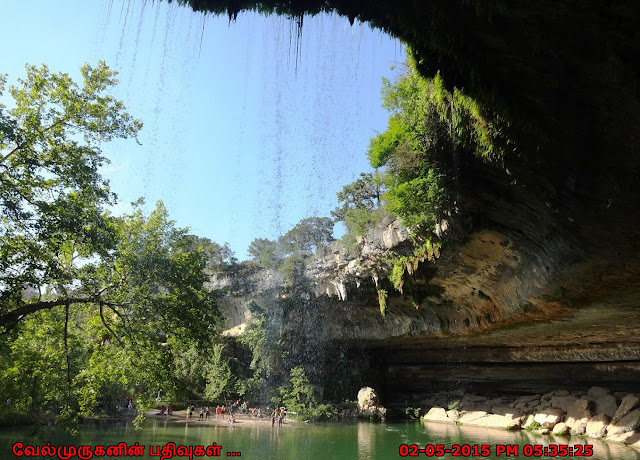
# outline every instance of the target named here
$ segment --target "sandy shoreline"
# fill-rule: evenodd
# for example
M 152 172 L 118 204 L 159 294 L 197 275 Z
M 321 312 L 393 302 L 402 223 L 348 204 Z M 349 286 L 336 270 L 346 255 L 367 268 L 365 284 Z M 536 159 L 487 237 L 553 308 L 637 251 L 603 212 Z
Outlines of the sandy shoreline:
M 171 416 L 163 415 L 158 415 L 158 409 L 151 409 L 144 415 L 148 419 L 165 421 L 177 424 L 183 424 L 209 426 L 229 426 L 229 414 L 225 413 L 224 417 L 221 415 L 216 418 L 215 414 L 210 415 L 208 419 L 200 420 L 199 413 L 193 414 L 191 418 L 187 421 L 186 410 L 174 411 Z M 271 426 L 271 416 L 265 416 L 262 418 L 254 417 L 248 414 L 240 414 L 236 416 L 236 420 L 233 426 Z M 299 423 L 298 421 L 286 418 L 282 427 L 290 427 Z M 274 427 L 278 427 L 277 420 Z

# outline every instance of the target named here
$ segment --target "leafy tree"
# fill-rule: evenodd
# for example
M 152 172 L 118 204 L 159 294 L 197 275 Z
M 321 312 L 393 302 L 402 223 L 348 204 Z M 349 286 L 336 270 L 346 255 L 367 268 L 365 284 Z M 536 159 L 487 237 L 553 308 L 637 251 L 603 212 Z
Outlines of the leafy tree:
M 332 235 L 334 224 L 333 219 L 326 217 L 309 217 L 302 220 L 279 239 L 279 243 L 282 249 L 285 254 L 300 254 L 309 255 L 319 248 L 327 244 L 333 239 Z
M 206 270 L 210 273 L 214 273 L 227 270 L 237 265 L 238 261 L 228 243 L 221 245 L 205 237 L 201 237 L 194 235 L 188 235 L 188 239 L 192 241 L 191 246 L 193 250 L 200 249 L 204 254 L 207 264 Z
M 176 228 L 162 202 L 158 202 L 155 209 L 146 217 L 139 208 L 119 221 L 119 241 L 114 251 L 98 264 L 86 264 L 82 269 L 84 283 L 77 293 L 87 292 L 87 298 L 116 315 L 116 322 L 127 334 L 132 333 L 133 325 L 138 334 L 142 331 L 156 337 L 161 330 L 166 337 L 174 336 L 185 342 L 195 341 L 202 344 L 208 344 L 214 336 L 216 325 L 219 319 L 219 313 L 216 307 L 216 296 L 203 287 L 208 278 L 204 270 L 207 261 L 201 251 L 193 251 L 187 229 Z
M 251 243 L 248 249 L 248 253 L 253 259 L 256 262 L 264 268 L 278 268 L 281 264 L 283 255 L 278 242 L 264 238 L 256 238 Z
M 291 411 L 306 415 L 313 413 L 318 403 L 316 393 L 305 372 L 304 368 L 300 367 L 293 367 L 290 372 L 290 378 L 288 383 L 284 386 L 278 389 L 278 393 L 273 399 L 274 404 L 278 405 L 282 403 L 286 406 L 288 411 Z
M 11 109 L 0 105 L 0 206 L 2 213 L 0 224 L 0 331 L 8 331 L 27 315 L 39 310 L 64 305 L 72 295 L 80 267 L 79 260 L 108 255 L 117 238 L 114 219 L 103 211 L 104 206 L 115 203 L 115 195 L 110 192 L 107 182 L 98 173 L 99 167 L 109 161 L 102 154 L 100 145 L 115 138 L 135 137 L 143 124 L 124 111 L 124 104 L 104 92 L 117 83 L 116 74 L 101 61 L 95 69 L 87 64 L 82 67 L 83 85 L 79 86 L 65 73 L 50 73 L 47 66 L 26 66 L 27 77 L 8 89 L 15 105 Z M 6 76 L 0 79 L 0 95 L 4 92 Z M 25 300 L 23 295 L 26 289 L 34 294 Z
M 381 206 L 381 198 L 384 188 L 384 176 L 376 171 L 375 173 L 361 173 L 361 177 L 355 181 L 343 187 L 341 191 L 336 194 L 341 206 L 331 212 L 335 221 L 344 221 L 347 231 L 342 241 L 349 247 L 356 246 L 355 237 L 363 235 L 381 221 L 385 214 Z
M 252 358 L 250 365 L 250 369 L 254 371 L 254 375 L 258 378 L 272 381 L 280 379 L 283 366 L 283 360 L 285 353 L 279 339 L 277 330 L 274 322 L 259 305 L 252 301 L 247 303 L 247 308 L 251 314 L 251 318 L 244 332 L 238 340 L 251 348 Z
M 4 381 L 8 391 L 24 407 L 37 401 L 38 407 L 55 408 L 61 405 L 90 414 L 97 406 L 107 407 L 126 395 L 135 396 L 140 404 L 149 404 L 155 397 L 158 390 L 175 395 L 191 382 L 197 382 L 203 391 L 207 365 L 190 359 L 211 349 L 219 316 L 215 303 L 215 296 L 202 287 L 207 278 L 203 270 L 206 263 L 201 250 L 192 251 L 186 229 L 176 229 L 160 201 L 155 210 L 145 216 L 140 209 L 114 221 L 117 242 L 109 254 L 96 261 L 86 261 L 78 270 L 74 289 L 65 297 L 54 291 L 33 302 L 48 304 L 25 317 L 18 326 L 9 332 L 10 359 L 0 361 L 0 381 Z M 63 301 L 60 309 L 52 307 L 57 298 Z M 24 385 L 28 375 L 35 376 L 30 386 Z
M 280 339 L 279 332 L 273 318 L 267 315 L 265 310 L 252 301 L 247 304 L 247 308 L 252 315 L 243 334 L 239 337 L 239 341 L 247 346 L 251 352 L 251 361 L 249 365 L 252 374 L 244 379 L 239 380 L 243 387 L 241 393 L 249 393 L 253 399 L 257 399 L 261 401 L 268 401 L 273 389 L 283 381 L 285 377 L 284 371 L 286 370 L 285 359 L 287 354 Z
M 232 373 L 228 363 L 222 355 L 223 348 L 221 344 L 214 344 L 208 357 L 208 361 L 206 375 L 206 386 L 204 394 L 205 398 L 211 401 L 215 401 L 222 396 L 228 395 L 232 388 L 235 379 Z
M 97 67 L 83 66 L 84 85 L 78 86 L 65 74 L 51 74 L 47 67 L 27 66 L 27 78 L 9 89 L 15 105 L 9 110 L 0 107 L 0 332 L 6 340 L 0 340 L 0 389 L 14 399 L 17 408 L 25 410 L 45 409 L 68 419 L 69 414 L 90 413 L 98 407 L 111 408 L 114 400 L 131 394 L 143 405 L 153 400 L 160 389 L 175 395 L 189 378 L 176 374 L 176 361 L 188 359 L 191 350 L 201 353 L 211 349 L 219 317 L 215 295 L 204 288 L 207 264 L 234 263 L 229 248 L 188 235 L 187 229 L 176 228 L 162 202 L 146 215 L 135 202 L 133 213 L 115 218 L 103 209 L 116 201 L 106 182 L 99 174 L 99 167 L 107 162 L 99 147 L 113 138 L 135 137 L 142 125 L 125 112 L 123 103 L 104 93 L 116 83 L 115 74 L 102 62 Z M 6 78 L 1 77 L 0 90 L 4 89 Z M 206 366 L 193 374 L 206 374 Z
M 336 221 L 344 221 L 346 215 L 349 210 L 363 210 L 372 211 L 380 206 L 380 201 L 383 190 L 383 185 L 382 176 L 377 173 L 361 173 L 359 179 L 343 187 L 341 191 L 337 193 L 337 199 L 342 205 L 330 213 Z

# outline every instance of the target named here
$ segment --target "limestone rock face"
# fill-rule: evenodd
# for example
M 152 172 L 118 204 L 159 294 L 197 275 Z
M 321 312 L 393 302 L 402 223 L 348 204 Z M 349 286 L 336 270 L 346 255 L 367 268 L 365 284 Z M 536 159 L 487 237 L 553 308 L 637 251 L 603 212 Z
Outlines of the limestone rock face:
M 611 419 L 608 415 L 600 414 L 591 418 L 588 422 L 586 426 L 586 435 L 591 437 L 595 437 L 599 438 L 604 436 L 607 431 L 607 427 Z
M 575 228 L 587 227 L 583 224 L 565 228 L 557 220 L 561 214 L 564 223 L 573 221 L 540 197 L 537 177 L 525 186 L 512 187 L 513 178 L 497 176 L 496 189 L 479 199 L 486 207 L 488 219 L 463 231 L 464 235 L 447 240 L 437 256 L 406 264 L 404 292 L 395 291 L 389 280 L 389 257 L 409 256 L 415 249 L 399 219 L 388 218 L 357 241 L 357 248 L 345 248 L 341 241 L 334 241 L 308 259 L 298 284 L 291 287 L 281 271 L 257 269 L 212 276 L 210 287 L 228 292 L 218 303 L 226 321 L 226 335 L 241 335 L 252 317 L 246 305 L 251 300 L 264 309 L 298 357 L 318 356 L 316 351 L 342 347 L 357 354 L 362 350 L 383 358 L 375 363 L 386 377 L 372 383 L 392 400 L 394 395 L 443 390 L 461 382 L 484 394 L 497 388 L 516 395 L 527 392 L 544 393 L 570 382 L 572 391 L 592 387 L 588 395 L 597 402 L 608 390 L 633 391 L 640 374 L 640 341 L 630 339 L 640 336 L 637 307 L 640 288 L 640 259 L 587 254 L 584 249 L 599 248 L 617 222 L 612 217 L 603 236 L 587 245 L 575 241 Z M 514 406 L 526 413 L 553 407 L 567 410 L 576 397 L 555 391 L 546 398 L 519 401 Z M 640 241 L 640 225 L 627 225 L 628 232 L 614 237 Z M 386 315 L 380 315 L 378 288 L 388 291 Z M 464 409 L 489 410 L 492 405 L 471 401 Z M 331 375 L 337 369 L 323 369 L 316 375 Z M 450 218 L 449 231 L 456 232 L 456 219 Z M 305 365 L 326 366 L 317 358 Z M 603 412 L 610 416 L 611 399 Z M 634 252 L 616 249 L 616 255 Z M 616 333 L 624 324 L 626 335 Z M 615 291 L 617 301 L 609 301 Z M 526 179 L 519 176 L 518 185 Z
M 361 410 L 365 410 L 378 405 L 379 401 L 377 394 L 373 388 L 369 387 L 364 387 L 359 390 L 357 397 L 358 405 Z

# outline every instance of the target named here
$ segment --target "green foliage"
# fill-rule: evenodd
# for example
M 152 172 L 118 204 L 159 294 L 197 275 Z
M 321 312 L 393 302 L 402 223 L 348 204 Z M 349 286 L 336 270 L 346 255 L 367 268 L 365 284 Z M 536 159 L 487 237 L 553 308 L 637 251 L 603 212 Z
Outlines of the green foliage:
M 478 103 L 455 88 L 453 92 L 447 91 L 440 74 L 428 80 L 417 73 L 415 61 L 408 57 L 405 73 L 396 81 L 383 80 L 383 106 L 391 112 L 387 130 L 371 140 L 368 152 L 370 164 L 376 168 L 385 168 L 385 174 L 381 179 L 387 190 L 382 197 L 388 211 L 400 217 L 415 237 L 430 237 L 438 220 L 445 212 L 451 192 L 449 182 L 457 172 L 453 158 L 463 155 L 473 155 L 494 161 L 502 158 L 503 152 L 495 140 L 500 137 L 499 120 L 486 113 Z
M 402 293 L 403 278 L 405 271 L 405 267 L 401 259 L 399 262 L 393 265 L 392 270 L 388 277 L 395 289 Z
M 430 235 L 434 229 L 439 213 L 442 212 L 444 192 L 443 175 L 436 173 L 434 169 L 429 169 L 425 176 L 415 178 L 391 187 L 385 196 L 387 210 L 401 218 L 406 226 L 412 229 L 414 234 Z
M 358 237 L 364 236 L 367 232 L 381 223 L 388 214 L 388 212 L 384 209 L 376 209 L 372 210 L 362 209 L 351 209 L 346 211 L 344 219 L 344 222 L 348 232 L 349 233 Z
M 334 223 L 329 217 L 309 217 L 302 220 L 280 238 L 279 239 L 279 244 L 285 254 L 300 255 L 310 255 L 318 249 L 332 241 L 332 235 Z
M 382 289 L 378 289 L 377 291 L 381 315 L 384 316 L 386 315 L 387 305 L 387 298 L 388 294 L 386 290 Z
M 264 268 L 278 269 L 283 273 L 287 287 L 292 288 L 301 277 L 304 270 L 304 262 L 315 252 L 326 246 L 332 239 L 334 223 L 330 218 L 309 217 L 302 220 L 276 241 L 260 238 L 254 239 L 247 252 L 252 256 L 254 263 Z
M 205 237 L 199 237 L 195 235 L 188 235 L 187 238 L 190 242 L 189 247 L 190 250 L 201 250 L 206 261 L 206 268 L 207 272 L 212 274 L 216 273 L 225 272 L 230 270 L 237 266 L 238 262 L 228 243 L 221 245 Z
M 277 242 L 275 241 L 263 238 L 256 238 L 251 243 L 248 249 L 248 253 L 253 259 L 256 262 L 264 268 L 278 268 L 282 263 L 282 254 L 281 249 Z
M 402 293 L 406 274 L 412 275 L 417 270 L 419 263 L 423 262 L 427 260 L 431 261 L 440 256 L 440 242 L 434 243 L 428 239 L 419 246 L 415 247 L 410 255 L 400 257 L 396 256 L 392 256 L 386 259 L 387 263 L 391 265 L 391 271 L 388 276 L 389 281 L 391 282 L 395 289 Z
M 350 184 L 344 186 L 342 190 L 337 193 L 337 198 L 341 206 L 332 211 L 331 214 L 335 221 L 345 221 L 346 214 L 350 211 L 367 211 L 371 212 L 379 206 L 383 188 L 382 176 L 377 173 L 361 173 L 360 178 Z
M 205 373 L 206 381 L 206 387 L 204 393 L 205 400 L 216 401 L 222 396 L 227 396 L 230 392 L 234 383 L 234 377 L 232 373 L 227 360 L 222 355 L 223 348 L 221 344 L 214 344 L 210 353 L 207 357 L 207 365 Z
M 461 400 L 453 400 L 448 403 L 447 408 L 449 410 L 459 410 Z
M 318 405 L 314 388 L 310 383 L 303 368 L 301 367 L 295 367 L 291 369 L 289 383 L 278 389 L 278 394 L 272 399 L 273 403 L 277 406 L 284 404 L 288 411 L 292 411 L 304 416 L 311 415 Z
M 405 415 L 409 416 L 411 418 L 419 419 L 420 417 L 421 408 L 407 407 L 405 410 Z
M 287 355 L 279 336 L 279 332 L 273 318 L 267 315 L 265 311 L 257 304 L 252 301 L 246 304 L 251 316 L 244 333 L 239 337 L 239 341 L 248 346 L 251 352 L 251 359 L 249 367 L 252 372 L 250 376 L 238 379 L 238 385 L 237 392 L 246 394 L 253 400 L 268 401 L 273 388 L 280 384 L 285 378 L 284 372 L 286 368 L 284 362 Z
M 124 103 L 103 93 L 117 83 L 116 74 L 101 61 L 95 69 L 87 64 L 80 69 L 85 82 L 80 88 L 66 73 L 50 73 L 47 66 L 26 66 L 27 77 L 9 88 L 15 106 L 6 111 L 0 106 L 0 125 L 2 132 L 0 139 L 0 207 L 3 211 L 0 231 L 0 331 L 14 327 L 21 318 L 34 311 L 34 307 L 26 307 L 22 298 L 23 290 L 28 287 L 35 296 L 41 297 L 45 288 L 58 293 L 74 289 L 79 269 L 78 259 L 105 256 L 112 249 L 117 238 L 113 218 L 103 212 L 103 206 L 115 203 L 115 197 L 97 170 L 109 161 L 103 156 L 100 145 L 115 138 L 135 137 L 143 125 L 125 111 Z M 4 77 L 0 81 L 0 95 L 4 90 Z
M 329 404 L 318 404 L 314 409 L 311 414 L 314 419 L 323 420 L 328 420 L 336 418 L 338 415 L 338 410 L 333 406 Z
M 543 427 L 542 426 L 540 423 L 534 420 L 533 422 L 525 427 L 527 431 L 534 431 L 538 430 Z
M 409 133 L 400 116 L 393 115 L 389 117 L 387 130 L 374 137 L 370 140 L 369 148 L 367 154 L 370 165 L 375 168 L 379 168 L 384 166 L 400 147 L 409 141 Z M 388 81 L 385 83 L 388 85 Z

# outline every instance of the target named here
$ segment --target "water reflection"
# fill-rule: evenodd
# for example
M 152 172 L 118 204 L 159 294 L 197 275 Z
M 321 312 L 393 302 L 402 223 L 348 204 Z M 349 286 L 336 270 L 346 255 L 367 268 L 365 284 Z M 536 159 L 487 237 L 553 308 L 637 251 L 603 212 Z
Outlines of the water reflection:
M 357 427 L 357 436 L 358 456 L 359 460 L 368 460 L 374 457 L 375 447 L 375 437 L 377 425 L 365 423 L 359 423 Z
M 222 447 L 221 457 L 226 457 L 228 452 L 241 452 L 242 458 L 253 459 L 304 460 L 309 459 L 334 459 L 383 460 L 399 458 L 399 446 L 403 444 L 415 444 L 421 447 L 431 444 L 441 444 L 448 446 L 454 444 L 469 445 L 484 444 L 492 446 L 490 459 L 505 459 L 496 455 L 496 444 L 511 444 L 520 446 L 518 458 L 526 458 L 522 449 L 522 445 L 575 444 L 592 444 L 594 453 L 592 460 L 640 460 L 640 452 L 620 445 L 584 438 L 568 438 L 538 436 L 525 431 L 511 432 L 500 430 L 432 423 L 424 425 L 420 423 L 374 423 L 288 424 L 280 428 L 271 428 L 270 423 L 253 426 L 239 424 L 231 429 L 226 425 L 185 425 L 160 421 L 148 421 L 140 431 L 124 423 L 87 425 L 82 427 L 81 437 L 77 439 L 77 444 L 98 445 L 114 445 L 119 442 L 136 443 L 147 446 L 162 446 L 169 442 L 191 446 L 206 446 L 215 444 Z M 0 428 L 0 458 L 11 458 L 11 444 L 20 441 L 44 445 L 49 439 L 37 439 L 25 430 Z M 453 459 L 452 455 L 445 455 L 445 459 Z M 145 455 L 144 459 L 158 458 Z M 459 458 L 481 458 L 468 456 Z

